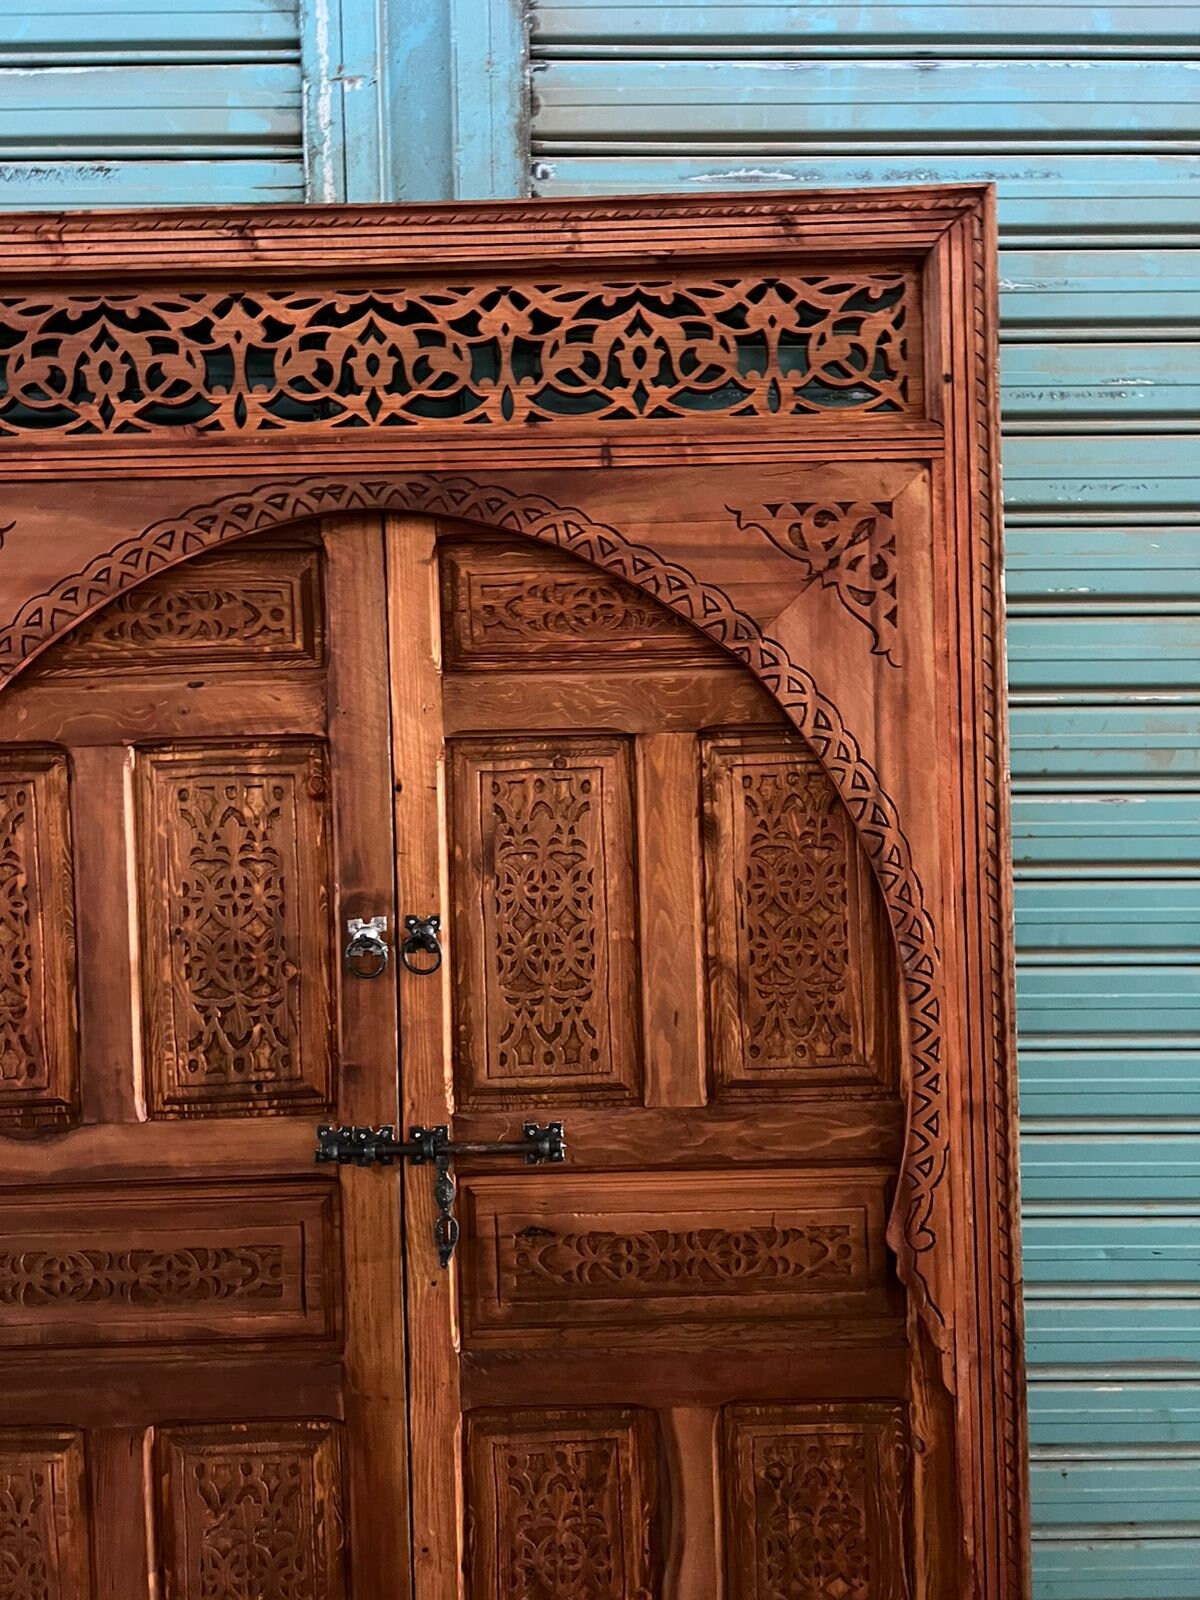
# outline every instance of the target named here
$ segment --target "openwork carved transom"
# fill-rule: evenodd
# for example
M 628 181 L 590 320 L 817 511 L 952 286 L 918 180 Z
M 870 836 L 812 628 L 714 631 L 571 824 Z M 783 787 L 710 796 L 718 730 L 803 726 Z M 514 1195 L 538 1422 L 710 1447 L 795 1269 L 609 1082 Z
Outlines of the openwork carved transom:
M 913 279 L 901 272 L 851 272 L 835 275 L 738 274 L 607 281 L 507 282 L 399 287 L 235 290 L 20 296 L 0 299 L 0 436 L 54 433 L 73 435 L 151 435 L 183 426 L 208 434 L 247 435 L 387 427 L 432 427 L 645 420 L 714 416 L 763 417 L 829 412 L 911 413 L 916 407 Z

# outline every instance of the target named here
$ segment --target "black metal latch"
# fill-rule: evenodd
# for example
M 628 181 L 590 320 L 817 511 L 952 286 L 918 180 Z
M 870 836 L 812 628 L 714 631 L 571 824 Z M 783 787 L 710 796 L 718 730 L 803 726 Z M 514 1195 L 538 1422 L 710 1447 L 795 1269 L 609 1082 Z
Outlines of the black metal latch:
M 451 1141 L 448 1125 L 410 1127 L 408 1141 L 397 1140 L 395 1126 L 319 1126 L 315 1162 L 357 1166 L 392 1165 L 401 1160 L 435 1167 L 434 1195 L 439 1210 L 433 1231 L 442 1268 L 448 1267 L 461 1232 L 453 1211 L 456 1189 L 453 1171 L 454 1156 L 523 1156 L 527 1165 L 564 1162 L 567 1157 L 563 1123 L 541 1124 L 526 1122 L 521 1141 Z

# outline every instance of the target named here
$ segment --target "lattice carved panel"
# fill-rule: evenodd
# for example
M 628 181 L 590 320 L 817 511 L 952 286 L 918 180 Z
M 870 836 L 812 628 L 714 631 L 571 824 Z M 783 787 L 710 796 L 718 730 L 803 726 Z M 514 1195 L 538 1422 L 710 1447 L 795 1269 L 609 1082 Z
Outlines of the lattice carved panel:
M 83 1434 L 71 1429 L 37 1430 L 0 1430 L 0 1600 L 86 1600 L 91 1593 L 88 1528 L 85 1507 Z
M 236 1189 L 207 1186 L 126 1185 L 118 1196 L 105 1187 L 11 1196 L 0 1203 L 0 1344 L 64 1348 L 96 1345 L 163 1344 L 212 1339 L 328 1339 L 337 1332 L 340 1300 L 335 1191 L 325 1184 L 267 1182 Z
M 736 1322 L 741 1330 L 803 1318 L 865 1315 L 886 1310 L 886 1179 L 881 1176 L 829 1172 L 819 1179 L 741 1170 L 736 1177 L 673 1174 L 505 1179 L 464 1178 L 464 1324 L 470 1342 L 587 1340 L 624 1333 L 643 1342 L 660 1329 L 676 1335 L 681 1325 Z
M 833 1405 L 733 1406 L 725 1411 L 722 1468 L 725 1487 L 727 1580 L 731 1600 L 910 1600 L 907 1550 L 910 1456 L 903 1410 L 899 1405 L 842 1403 Z
M 171 1428 L 159 1433 L 156 1448 L 161 1487 L 159 1509 L 164 1600 L 344 1600 L 347 1594 L 341 1451 L 338 1424 L 330 1422 L 277 1422 L 269 1424 Z
M 112 602 L 74 631 L 37 666 L 39 676 L 238 670 L 268 670 L 320 664 L 324 650 L 319 550 L 307 545 L 269 544 L 217 553 L 177 569 L 156 575 Z
M 711 1043 L 717 1094 L 723 1097 L 771 1096 L 783 1089 L 892 1083 L 892 993 L 886 943 L 870 873 L 844 805 L 814 753 L 796 737 L 746 735 L 705 741 L 702 755 L 706 821 L 705 846 Z
M 916 412 L 920 404 L 916 278 L 902 271 L 864 270 L 796 275 L 732 268 L 725 274 L 526 282 L 424 283 L 373 288 L 247 288 L 131 294 L 43 294 L 0 298 L 0 435 L 146 436 L 184 427 L 206 434 L 270 436 L 380 427 L 484 427 L 516 424 Z
M 632 946 L 634 916 L 632 765 L 628 743 L 622 739 L 561 737 L 553 740 L 504 739 L 455 741 L 451 748 L 458 1080 L 467 1104 L 530 1104 L 558 1099 L 630 1099 L 638 1092 L 636 969 Z
M 467 1447 L 471 1600 L 628 1600 L 657 1593 L 652 1536 L 654 1526 L 657 1438 L 651 1414 L 632 1410 L 478 1412 L 468 1418 Z
M 298 742 L 271 746 L 180 746 L 147 751 L 140 756 L 138 837 L 144 953 L 142 971 L 151 1103 L 156 1113 L 183 1115 L 255 1113 L 326 1104 L 330 1096 L 331 984 L 331 914 L 329 898 L 328 786 L 324 749 L 317 742 Z
M 446 665 L 452 670 L 567 668 L 583 671 L 618 668 L 636 669 L 657 662 L 728 665 L 728 657 L 685 621 L 633 586 L 569 557 L 523 545 L 455 541 L 441 547 L 443 630 Z
M 73 879 L 68 804 L 68 761 L 62 752 L 15 747 L 0 752 L 0 1127 L 37 1126 L 71 1121 L 77 1110 L 77 1061 Z

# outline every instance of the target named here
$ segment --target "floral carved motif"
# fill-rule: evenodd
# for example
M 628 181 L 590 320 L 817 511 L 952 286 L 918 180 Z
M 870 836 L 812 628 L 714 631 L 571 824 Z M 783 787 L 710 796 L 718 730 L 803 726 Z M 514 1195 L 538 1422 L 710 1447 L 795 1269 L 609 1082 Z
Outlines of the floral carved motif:
M 167 573 L 116 599 L 64 641 L 44 663 L 42 670 L 58 674 L 101 670 L 125 673 L 150 669 L 186 671 L 197 667 L 249 667 L 307 663 L 321 658 L 321 624 L 316 551 L 268 549 L 264 553 L 220 553 L 207 559 L 200 570 Z
M 521 1078 L 531 1073 L 588 1074 L 601 1062 L 603 1023 L 596 1016 L 599 944 L 604 934 L 597 917 L 597 874 L 603 868 L 596 773 L 547 770 L 493 775 L 490 788 L 495 858 L 494 921 L 498 988 L 507 1014 L 498 1039 L 497 1064 L 502 1075 Z
M 766 275 L 545 283 L 431 284 L 372 289 L 182 291 L 172 294 L 48 295 L 0 300 L 0 434 L 145 435 L 183 426 L 207 433 L 268 435 L 369 427 L 434 427 L 868 411 L 899 412 L 914 409 L 906 330 L 912 314 L 913 283 L 901 273 L 780 277 Z
M 81 1492 L 83 1459 L 81 1435 L 68 1430 L 44 1434 L 14 1430 L 0 1433 L 0 1600 L 74 1600 L 91 1593 Z
M 622 1093 L 634 1068 L 627 1040 L 631 958 L 606 936 L 631 894 L 628 750 L 622 742 L 561 739 L 554 746 L 463 742 L 455 753 L 456 831 L 464 863 L 477 859 L 488 863 L 481 884 L 460 883 L 458 927 L 467 943 L 480 938 L 483 996 L 463 996 L 468 1013 L 482 1001 L 488 1018 L 460 1053 L 475 1072 L 474 1092 L 499 1093 L 527 1088 L 548 1095 L 586 1089 Z M 480 904 L 484 907 L 482 930 L 470 926 Z
M 838 1063 L 855 1055 L 854 1009 L 848 982 L 850 959 L 849 840 L 841 803 L 822 771 L 813 762 L 784 759 L 744 767 L 739 774 L 744 897 L 742 971 L 747 993 L 744 1017 L 747 1053 L 754 1066 L 786 1065 L 795 1060 Z
M 546 1411 L 480 1417 L 472 1423 L 468 1447 L 472 1486 L 471 1502 L 480 1526 L 476 1531 L 476 1594 L 494 1600 L 630 1600 L 650 1594 L 649 1429 L 637 1413 L 559 1413 Z
M 725 1418 L 726 1475 L 730 1514 L 730 1593 L 739 1600 L 909 1600 L 905 1553 L 909 1455 L 902 1412 L 895 1406 L 735 1406 Z
M 0 1120 L 10 1123 L 62 1122 L 72 1114 L 76 1095 L 75 1072 L 73 893 L 68 821 L 67 768 L 65 757 L 55 752 L 13 750 L 0 755 Z
M 833 590 L 846 610 L 869 630 L 873 638 L 872 653 L 885 657 L 892 666 L 899 666 L 896 539 L 892 502 L 827 501 L 823 502 L 780 502 L 741 508 L 727 507 L 734 514 L 738 528 L 758 531 L 800 564 L 804 574 L 800 592 L 817 583 Z
M 34 898 L 37 894 L 38 876 L 35 848 L 32 784 L 28 777 L 0 772 L 0 1090 L 42 1088 L 46 1086 L 46 1065 L 40 1045 L 40 1027 L 34 983 Z
M 215 1300 L 272 1300 L 282 1298 L 283 1251 L 279 1245 L 244 1245 L 233 1247 L 117 1250 L 85 1249 L 55 1252 L 44 1250 L 0 1251 L 0 1307 L 46 1308 L 71 1304 L 126 1305 L 150 1308 Z
M 803 1227 L 649 1229 L 628 1233 L 594 1230 L 561 1232 L 531 1225 L 517 1234 L 512 1253 L 514 1288 L 526 1294 L 539 1285 L 633 1297 L 648 1289 L 689 1294 L 708 1290 L 764 1288 L 810 1282 L 833 1282 L 857 1276 L 862 1269 L 861 1244 L 849 1224 L 814 1224 Z
M 450 546 L 442 555 L 444 631 L 448 665 L 476 670 L 548 661 L 567 669 L 587 670 L 604 658 L 618 669 L 648 661 L 710 662 L 720 658 L 712 646 L 671 612 L 637 590 L 597 572 L 581 571 L 576 561 L 565 566 L 552 556 L 541 560 L 537 551 L 506 551 L 476 544 L 463 547 Z
M 719 1095 L 772 1096 L 783 1086 L 892 1082 L 893 1066 L 886 1004 L 866 1003 L 888 981 L 869 877 L 847 809 L 822 764 L 799 739 L 748 735 L 711 738 L 704 745 L 706 883 L 713 1060 Z
M 821 1600 L 871 1600 L 872 1570 L 867 1523 L 867 1449 L 861 1438 L 823 1440 L 813 1437 L 777 1440 L 764 1444 L 759 1456 L 755 1514 L 762 1555 L 760 1600 L 790 1600 L 797 1590 Z
M 180 1600 L 259 1600 L 343 1600 L 345 1587 L 339 1453 L 334 1425 L 318 1422 L 268 1426 L 167 1430 L 159 1442 L 165 1489 L 163 1515 L 170 1594 Z
M 327 1092 L 327 930 L 319 933 L 309 918 L 323 915 L 326 881 L 323 755 L 317 746 L 249 751 L 240 761 L 227 750 L 156 752 L 142 769 L 147 913 L 158 958 L 167 961 L 171 982 L 156 989 L 152 1011 L 156 1097 L 160 1108 L 197 1110 L 282 1096 L 321 1100 Z M 305 1004 L 313 1006 L 312 1032 L 305 1032 Z

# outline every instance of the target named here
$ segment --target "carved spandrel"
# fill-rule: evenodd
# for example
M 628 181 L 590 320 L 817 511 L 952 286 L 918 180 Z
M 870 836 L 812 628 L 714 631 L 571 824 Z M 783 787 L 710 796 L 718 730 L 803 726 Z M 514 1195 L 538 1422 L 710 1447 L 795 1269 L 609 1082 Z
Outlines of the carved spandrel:
M 38 677 L 76 676 L 119 673 L 259 670 L 321 664 L 324 640 L 319 550 L 311 545 L 270 542 L 254 548 L 217 553 L 153 577 L 114 600 L 79 626 L 35 668 Z
M 640 1079 L 636 1048 L 636 965 L 632 946 L 633 912 L 632 764 L 626 740 L 565 737 L 555 740 L 456 741 L 452 747 L 458 1081 L 466 1104 L 529 1104 L 563 1099 L 632 1099 Z
M 828 500 L 814 501 L 779 501 L 727 508 L 734 514 L 738 529 L 761 533 L 799 565 L 801 594 L 815 583 L 832 590 L 846 611 L 869 631 L 873 653 L 885 657 L 894 668 L 900 665 L 899 642 L 900 586 L 896 528 L 891 501 Z
M 717 1095 L 772 1094 L 781 1089 L 891 1083 L 892 993 L 882 926 L 869 873 L 848 814 L 817 757 L 796 737 L 746 735 L 705 741 L 703 753 L 710 1023 Z
M 655 662 L 728 665 L 728 658 L 695 629 L 641 591 L 570 557 L 524 545 L 453 541 L 441 547 L 443 627 L 447 666 L 452 670 L 538 669 L 547 666 L 589 671 L 602 661 L 606 667 L 632 669 Z
M 727 1584 L 732 1600 L 895 1600 L 910 1600 L 907 1551 L 910 1456 L 903 1410 L 899 1405 L 845 1403 L 826 1405 L 733 1406 L 725 1411 L 722 1462 L 726 1509 Z
M 0 435 L 143 436 L 186 427 L 202 433 L 280 435 L 382 427 L 482 427 L 585 422 L 919 412 L 920 380 L 916 276 L 902 271 L 776 274 L 748 268 L 722 274 L 453 284 L 374 288 L 180 290 L 170 294 L 5 296 L 0 302 Z
M 35 1430 L 0 1430 L 0 1593 L 4 1600 L 85 1600 L 91 1593 L 88 1528 L 85 1507 L 83 1434 L 71 1429 Z
M 127 1185 L 119 1196 L 102 1187 L 39 1193 L 0 1201 L 0 1345 L 69 1348 L 103 1345 L 166 1345 L 210 1339 L 331 1339 L 338 1329 L 340 1286 L 336 1239 L 336 1192 L 324 1184 L 271 1182 L 218 1191 L 209 1186 Z
M 341 1450 L 337 1422 L 280 1422 L 267 1424 L 172 1428 L 161 1431 L 155 1444 L 160 1478 L 159 1527 L 166 1600 L 227 1600 L 236 1595 L 255 1600 L 344 1600 L 347 1593 Z
M 651 1414 L 630 1410 L 530 1411 L 476 1413 L 467 1419 L 468 1502 L 472 1509 L 471 1600 L 627 1600 L 655 1592 L 654 1529 L 657 1439 Z
M 700 1329 L 735 1322 L 744 1333 L 805 1319 L 857 1318 L 886 1312 L 885 1177 L 831 1171 L 819 1179 L 749 1169 L 730 1177 L 688 1174 L 594 1175 L 588 1178 L 464 1178 L 464 1326 L 468 1343 L 511 1342 L 574 1341 L 621 1336 L 643 1340 L 677 1335 L 686 1323 Z
M 16 747 L 0 752 L 0 1126 L 38 1126 L 68 1123 L 78 1111 L 73 877 L 68 806 L 68 765 L 65 753 Z
M 144 939 L 142 974 L 151 1103 L 155 1113 L 186 1115 L 257 1113 L 328 1103 L 331 1071 L 331 930 L 329 896 L 328 788 L 324 747 L 315 742 L 298 742 L 273 746 L 181 746 L 141 753 L 138 830 Z

